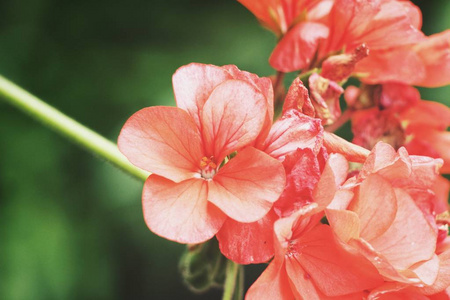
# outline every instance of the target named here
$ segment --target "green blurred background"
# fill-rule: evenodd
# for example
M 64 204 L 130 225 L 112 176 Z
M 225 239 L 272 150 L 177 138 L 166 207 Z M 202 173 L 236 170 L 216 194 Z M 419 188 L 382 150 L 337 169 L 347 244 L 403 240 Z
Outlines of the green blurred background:
M 140 198 L 142 184 L 70 143 L 0 100 L 0 299 L 220 299 L 221 291 L 213 291 L 203 295 L 194 295 L 184 287 L 177 269 L 178 258 L 185 247 L 158 237 L 149 231 L 143 221 Z M 96 0 L 0 0 L 0 73 L 69 115 L 112 140 L 116 140 L 122 125 L 131 114 L 144 107 L 154 105 L 174 105 L 171 76 L 179 66 L 193 62 L 211 63 L 216 65 L 235 64 L 240 68 L 262 75 L 273 74 L 267 60 L 275 42 L 274 36 L 260 27 L 252 15 L 235 1 L 216 0 L 116 1 Z M 424 12 L 424 32 L 431 34 L 450 27 L 450 2 L 437 0 L 414 1 Z M 450 104 L 450 88 L 422 90 L 423 98 Z M 247 268 L 247 285 L 255 279 L 260 268 Z

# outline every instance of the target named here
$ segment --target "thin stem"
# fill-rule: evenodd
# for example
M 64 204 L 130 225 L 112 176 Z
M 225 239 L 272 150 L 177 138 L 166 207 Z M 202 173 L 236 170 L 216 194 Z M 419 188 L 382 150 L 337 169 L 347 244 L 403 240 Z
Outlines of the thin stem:
M 348 109 L 342 113 L 340 117 L 332 124 L 324 128 L 328 132 L 334 132 L 337 130 L 347 122 L 349 121 L 354 110 Z
M 124 171 L 140 180 L 145 180 L 150 174 L 142 170 L 129 163 L 127 159 L 121 153 L 115 144 L 93 131 L 65 115 L 56 109 L 26 91 L 0 75 L 0 96 L 9 103 L 60 134 L 89 151 L 111 163 Z
M 241 292 L 239 287 L 237 291 L 236 288 L 236 284 L 239 276 L 240 270 L 241 269 L 239 264 L 237 264 L 230 260 L 227 261 L 226 272 L 226 277 L 224 287 L 224 291 L 223 295 L 222 300 L 233 300 L 236 292 Z

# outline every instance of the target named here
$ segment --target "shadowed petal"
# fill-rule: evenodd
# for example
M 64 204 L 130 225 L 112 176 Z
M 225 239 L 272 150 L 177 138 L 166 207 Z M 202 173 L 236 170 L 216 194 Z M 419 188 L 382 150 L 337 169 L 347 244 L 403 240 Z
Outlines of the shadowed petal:
M 139 111 L 130 117 L 123 127 L 118 139 L 118 146 L 120 150 L 129 160 L 133 164 L 143 169 L 177 182 L 193 177 L 198 170 L 200 161 L 203 156 L 200 135 L 192 119 L 184 110 L 173 107 L 149 107 Z
M 283 166 L 280 162 L 266 154 L 252 147 L 249 147 L 240 152 L 223 167 L 218 172 L 212 180 L 208 182 L 209 186 L 208 200 L 216 205 L 230 217 L 239 222 L 254 222 L 260 219 L 271 209 L 272 205 L 279 197 L 284 188 L 285 182 L 285 174 Z
M 142 197 L 145 222 L 151 231 L 167 239 L 181 243 L 201 243 L 213 237 L 221 227 L 226 219 L 226 215 L 221 212 L 216 206 L 207 201 L 207 183 L 202 179 L 192 179 L 177 183 L 171 181 L 156 175 L 151 175 L 145 183 Z

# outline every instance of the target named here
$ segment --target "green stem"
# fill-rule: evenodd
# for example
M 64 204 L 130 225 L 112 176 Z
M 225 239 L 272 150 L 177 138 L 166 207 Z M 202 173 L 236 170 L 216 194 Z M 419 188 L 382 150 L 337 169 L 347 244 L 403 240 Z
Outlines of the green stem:
M 236 294 L 236 293 L 241 294 L 241 295 L 237 295 L 238 299 L 242 297 L 242 292 L 242 288 L 240 282 L 236 282 L 239 280 L 244 280 L 239 278 L 240 276 L 239 275 L 242 271 L 242 266 L 239 265 L 230 260 L 227 261 L 226 272 L 226 277 L 224 287 L 224 291 L 223 295 L 222 300 L 231 300 L 236 299 Z M 238 287 L 237 289 L 235 288 Z
M 91 130 L 65 115 L 56 109 L 21 88 L 0 75 L 0 97 L 4 98 L 9 103 L 67 138 L 93 153 L 140 180 L 145 181 L 149 173 L 140 169 L 129 163 L 125 156 L 121 154 L 116 145 L 102 136 Z

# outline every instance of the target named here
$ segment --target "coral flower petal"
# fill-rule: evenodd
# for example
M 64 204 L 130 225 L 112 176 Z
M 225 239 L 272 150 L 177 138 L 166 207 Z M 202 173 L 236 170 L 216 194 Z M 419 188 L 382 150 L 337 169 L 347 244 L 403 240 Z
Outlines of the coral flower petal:
M 263 147 L 259 148 L 271 156 L 278 159 L 283 159 L 288 154 L 293 152 L 298 148 L 310 148 L 316 155 L 321 148 L 323 136 L 323 130 L 320 120 L 306 116 L 294 110 L 290 110 L 274 123 L 265 142 Z
M 378 175 L 372 173 L 361 185 L 359 191 L 359 196 L 350 205 L 349 209 L 354 212 L 359 216 L 361 227 L 360 236 L 369 242 L 382 234 L 391 226 L 395 218 L 397 211 L 396 199 L 394 190 L 389 182 Z
M 381 278 L 376 270 L 369 261 L 360 255 L 353 254 L 344 249 L 342 245 L 334 239 L 333 233 L 330 227 L 325 225 L 320 225 L 301 236 L 294 247 L 298 254 L 297 258 L 300 264 L 313 280 L 318 289 L 327 296 L 339 296 L 357 292 L 377 286 L 382 282 Z M 294 284 L 304 280 L 304 276 L 300 276 L 302 272 L 288 272 L 289 276 Z M 299 291 L 303 286 L 296 286 Z M 306 295 L 305 299 L 311 299 Z
M 191 117 L 182 109 L 171 107 L 149 107 L 141 110 L 132 115 L 125 124 L 118 138 L 118 146 L 121 152 L 135 165 L 143 169 L 177 182 L 193 177 L 198 170 L 198 165 L 203 155 L 200 134 Z
M 294 295 L 292 294 L 288 276 L 287 275 L 284 262 L 280 259 L 275 258 L 269 265 L 266 269 L 262 274 L 250 288 L 247 293 L 245 299 L 248 300 L 272 299 L 289 300 L 295 300 Z
M 270 57 L 269 62 L 273 68 L 279 71 L 286 72 L 290 72 L 302 69 L 308 67 L 312 61 L 320 41 L 328 36 L 328 28 L 322 24 L 311 22 L 303 22 L 298 24 L 288 31 L 288 33 L 283 37 L 274 50 Z
M 181 243 L 201 243 L 213 237 L 221 227 L 227 218 L 215 205 L 207 201 L 207 183 L 202 179 L 190 179 L 179 183 L 175 183 L 162 177 L 155 175 L 151 175 L 145 183 L 142 195 L 144 216 L 147 225 L 151 231 L 167 239 Z
M 281 163 L 263 152 L 251 147 L 249 147 L 240 152 L 223 167 L 218 172 L 211 181 L 208 182 L 209 186 L 208 200 L 216 205 L 230 217 L 236 221 L 249 223 L 254 222 L 262 218 L 271 208 L 273 203 L 278 199 L 284 188 L 285 182 L 285 174 L 284 169 Z
M 370 241 L 371 245 L 378 251 L 382 253 L 388 259 L 390 263 L 398 269 L 406 269 L 417 262 L 430 259 L 433 255 L 436 247 L 436 234 L 429 224 L 426 218 L 422 212 L 416 205 L 413 200 L 406 192 L 401 189 L 395 188 L 395 192 L 397 200 L 397 213 L 394 221 L 389 229 L 382 235 Z
M 277 216 L 272 209 L 268 214 L 258 221 L 250 223 L 241 223 L 229 218 L 224 224 L 216 236 L 219 242 L 219 246 L 222 253 L 228 258 L 239 264 L 261 263 L 266 262 L 274 255 L 273 234 L 273 224 L 277 218 Z
M 200 128 L 200 121 L 202 108 L 211 93 L 218 85 L 224 81 L 233 78 L 225 69 L 217 66 L 196 63 L 192 63 L 188 65 L 180 67 L 174 74 L 172 78 L 173 86 L 177 107 L 181 108 L 187 111 L 195 121 L 196 125 Z
M 252 143 L 258 136 L 266 119 L 267 109 L 267 102 L 265 96 L 257 89 L 249 83 L 239 80 L 228 80 L 216 87 L 203 107 L 202 117 L 203 133 L 206 154 L 214 156 L 218 163 L 227 155 L 244 147 Z

